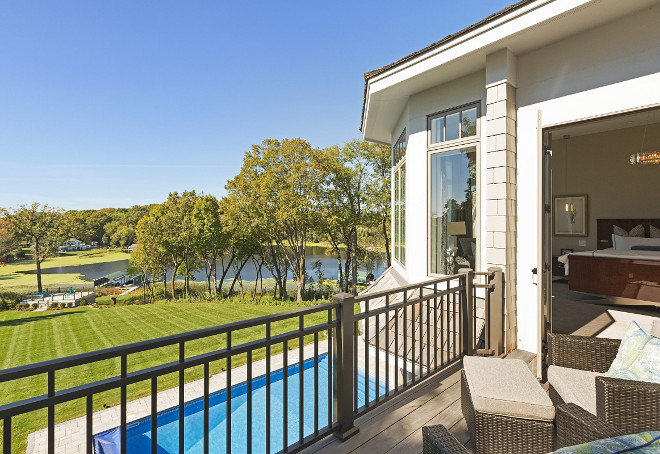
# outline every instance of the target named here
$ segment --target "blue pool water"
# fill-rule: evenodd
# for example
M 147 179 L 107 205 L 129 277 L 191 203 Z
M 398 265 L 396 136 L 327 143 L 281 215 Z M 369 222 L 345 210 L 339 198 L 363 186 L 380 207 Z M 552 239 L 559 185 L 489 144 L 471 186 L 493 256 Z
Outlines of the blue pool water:
M 304 412 L 303 417 L 304 437 L 314 432 L 314 396 L 318 395 L 318 420 L 320 429 L 328 425 L 328 357 L 326 353 L 319 357 L 318 391 L 314 389 L 314 359 L 303 362 L 303 394 Z M 231 397 L 231 425 L 232 453 L 246 453 L 247 431 L 247 382 L 232 386 Z M 266 448 L 265 432 L 266 406 L 266 375 L 252 379 L 252 447 L 254 453 L 264 453 Z M 210 426 L 209 441 L 213 451 L 224 452 L 226 444 L 226 392 L 223 390 L 209 395 L 209 414 Z M 277 452 L 283 449 L 283 369 L 271 373 L 271 452 Z M 203 453 L 203 398 L 186 403 L 184 410 L 185 437 L 185 453 Z M 299 366 L 295 364 L 287 368 L 288 405 L 287 411 L 288 417 L 287 436 L 288 446 L 299 441 Z M 178 406 L 157 414 L 157 428 L 158 453 L 178 453 Z M 129 424 L 127 428 L 127 453 L 140 454 L 150 452 L 151 434 L 151 418 L 147 417 Z M 119 453 L 119 429 L 115 428 L 94 437 L 95 454 L 110 454 Z M 358 372 L 358 407 L 365 405 L 365 379 L 363 370 Z M 369 401 L 376 398 L 376 384 L 372 376 L 369 387 Z M 382 381 L 377 389 L 381 396 L 387 391 Z

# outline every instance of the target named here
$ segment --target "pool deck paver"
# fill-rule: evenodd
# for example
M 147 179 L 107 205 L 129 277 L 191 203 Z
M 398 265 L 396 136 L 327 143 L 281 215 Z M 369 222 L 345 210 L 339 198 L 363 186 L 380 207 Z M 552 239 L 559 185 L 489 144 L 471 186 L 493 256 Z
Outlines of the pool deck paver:
M 60 423 L 55 426 L 55 454 L 83 454 L 86 450 L 86 416 Z M 119 426 L 121 418 L 121 408 L 120 405 L 98 411 L 93 413 L 93 433 L 97 434 Z M 151 395 L 131 401 L 127 402 L 127 419 L 129 423 L 151 415 Z M 28 434 L 26 454 L 40 454 L 48 452 L 48 428 Z M 177 406 L 179 402 L 178 387 L 174 387 L 157 393 L 157 403 L 158 413 Z M 203 397 L 203 378 L 184 384 L 184 400 L 188 402 Z M 226 388 L 226 372 L 221 372 L 210 377 L 209 382 L 210 394 Z M 243 365 L 232 369 L 232 385 L 247 381 L 247 366 Z M 253 378 L 265 375 L 266 367 L 266 358 L 252 363 L 252 374 Z M 271 372 L 283 368 L 283 353 L 271 355 Z M 288 351 L 288 366 L 298 364 L 298 348 Z M 306 360 L 314 357 L 314 344 L 309 344 L 303 347 L 303 356 Z M 327 340 L 319 340 L 318 355 L 326 353 L 328 349 Z

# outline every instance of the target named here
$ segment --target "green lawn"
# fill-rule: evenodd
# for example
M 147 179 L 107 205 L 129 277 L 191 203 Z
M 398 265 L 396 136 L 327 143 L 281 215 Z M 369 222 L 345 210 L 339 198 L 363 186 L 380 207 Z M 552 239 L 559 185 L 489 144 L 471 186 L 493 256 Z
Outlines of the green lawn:
M 28 292 L 36 290 L 37 280 L 35 274 L 25 274 L 26 271 L 33 271 L 37 268 L 32 258 L 26 258 L 8 264 L 0 265 L 0 290 L 18 292 Z M 104 249 L 95 249 L 87 251 L 80 251 L 64 253 L 47 259 L 41 264 L 42 269 L 70 266 L 75 266 L 126 260 L 131 256 L 127 253 L 114 250 L 108 252 Z M 42 281 L 43 287 L 61 287 L 89 285 L 89 281 L 85 280 L 81 274 L 42 274 Z
M 265 315 L 302 307 L 294 303 L 278 305 L 268 304 L 212 303 L 162 303 L 149 305 L 119 306 L 98 309 L 82 307 L 58 311 L 36 312 L 0 312 L 0 361 L 2 369 L 177 333 Z M 73 386 L 119 374 L 119 360 L 109 360 L 89 365 L 81 366 L 56 374 L 57 389 Z M 0 404 L 46 393 L 46 375 L 0 384 Z M 42 410 L 14 418 L 13 429 L 14 451 L 25 452 L 27 434 L 45 426 L 46 412 Z M 129 372 L 176 360 L 178 349 L 174 346 L 130 356 L 128 360 Z M 185 355 L 190 356 L 225 347 L 224 335 L 188 343 Z M 84 400 L 56 406 L 56 423 L 84 415 Z M 255 328 L 237 332 L 232 335 L 232 343 L 236 345 L 257 339 L 264 335 L 264 329 Z M 95 395 L 94 410 L 119 404 L 119 390 Z M 149 382 L 142 382 L 128 387 L 129 398 L 134 399 L 149 394 Z M 298 320 L 274 323 L 272 335 L 298 329 Z M 172 374 L 159 378 L 159 390 L 177 386 L 177 374 Z M 305 317 L 305 326 L 314 325 L 326 320 L 326 312 Z M 203 376 L 199 367 L 186 372 L 186 382 Z M 218 362 L 211 365 L 211 373 L 218 373 L 225 365 Z M 237 366 L 245 362 L 245 356 L 232 359 L 232 366 Z M 263 349 L 254 352 L 254 361 L 265 357 Z M 272 349 L 274 355 L 282 350 L 281 345 Z M 295 348 L 297 344 L 291 343 L 290 348 Z

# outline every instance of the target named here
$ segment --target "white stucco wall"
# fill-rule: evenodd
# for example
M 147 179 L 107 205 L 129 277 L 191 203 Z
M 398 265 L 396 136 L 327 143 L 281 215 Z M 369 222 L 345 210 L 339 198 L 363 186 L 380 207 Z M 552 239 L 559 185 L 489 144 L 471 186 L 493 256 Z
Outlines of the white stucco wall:
M 408 143 L 406 157 L 406 264 L 405 270 L 394 262 L 396 269 L 410 282 L 419 282 L 429 278 L 427 265 L 429 248 L 428 241 L 428 196 L 427 189 L 428 171 L 427 116 L 436 112 L 448 109 L 474 101 L 481 101 L 481 116 L 485 117 L 485 71 L 480 71 L 457 80 L 414 95 L 409 100 L 402 116 L 392 134 L 395 142 L 403 128 L 407 127 Z M 480 193 L 480 218 L 485 220 L 485 195 Z M 482 241 L 480 258 L 485 264 L 485 241 Z M 482 131 L 481 150 L 485 149 L 485 133 Z M 485 159 L 479 159 L 479 166 L 485 166 Z M 481 121 L 482 127 L 485 127 L 485 121 Z M 479 174 L 485 175 L 485 168 Z M 485 232 L 479 236 L 485 239 Z M 485 224 L 481 222 L 482 231 Z
M 538 289 L 532 282 L 531 269 L 539 266 L 538 247 L 540 229 L 537 222 L 539 185 L 537 176 L 540 145 L 537 124 L 540 111 L 543 127 L 653 106 L 660 106 L 660 27 L 660 6 L 639 13 L 518 57 L 517 123 L 518 189 L 518 270 L 517 300 L 518 322 L 518 348 L 530 351 L 537 351 Z

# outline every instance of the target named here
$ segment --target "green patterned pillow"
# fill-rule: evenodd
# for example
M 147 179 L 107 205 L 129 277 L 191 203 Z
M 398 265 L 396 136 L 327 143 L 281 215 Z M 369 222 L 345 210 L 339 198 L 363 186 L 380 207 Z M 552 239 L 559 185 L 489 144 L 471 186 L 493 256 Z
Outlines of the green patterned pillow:
M 649 431 L 637 434 L 620 436 L 613 438 L 603 439 L 560 449 L 554 452 L 556 454 L 604 454 L 629 453 L 657 453 L 660 449 L 660 432 L 656 431 Z
M 660 339 L 647 333 L 633 321 L 623 337 L 615 359 L 605 376 L 608 377 L 660 383 Z

